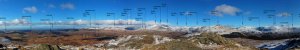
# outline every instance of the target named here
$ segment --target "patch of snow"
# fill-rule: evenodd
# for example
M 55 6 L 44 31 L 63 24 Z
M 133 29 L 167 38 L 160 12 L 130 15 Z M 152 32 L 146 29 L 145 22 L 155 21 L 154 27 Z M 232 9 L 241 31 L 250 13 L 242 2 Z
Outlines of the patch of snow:
M 215 49 L 221 47 L 222 47 L 222 45 L 212 44 L 210 44 L 206 45 L 208 44 L 203 44 L 199 42 L 198 41 L 198 45 L 197 46 L 203 49 Z
M 130 40 L 130 38 L 134 37 L 131 35 L 127 36 L 123 38 L 120 38 L 116 40 L 112 40 L 108 42 L 110 43 L 107 44 L 112 45 L 117 45 L 122 42 L 124 42 Z
M 155 45 L 163 43 L 168 42 L 172 40 L 174 40 L 167 37 L 164 37 L 156 35 L 153 36 L 153 37 L 155 40 Z
M 0 37 L 0 44 L 7 44 L 11 43 L 11 40 L 5 37 Z
M 127 42 L 128 41 L 132 39 L 143 39 L 143 36 L 137 35 L 128 35 L 130 36 L 121 37 L 117 39 L 110 40 L 108 44 L 108 46 L 116 46 L 120 44 L 121 43 Z
M 150 27 L 146 29 L 152 30 L 163 31 L 170 31 L 171 29 L 172 28 L 168 25 L 151 25 L 153 26 L 148 26 Z

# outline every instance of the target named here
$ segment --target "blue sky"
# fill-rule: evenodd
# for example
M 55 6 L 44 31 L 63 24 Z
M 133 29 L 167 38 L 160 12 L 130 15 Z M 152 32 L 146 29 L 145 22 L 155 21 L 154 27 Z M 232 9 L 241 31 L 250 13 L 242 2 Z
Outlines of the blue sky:
M 146 21 L 153 21 L 157 20 L 159 22 L 161 15 L 162 22 L 167 23 L 167 19 L 169 19 L 169 24 L 177 26 L 176 17 L 180 18 L 178 26 L 185 26 L 186 21 L 185 17 L 188 17 L 188 26 L 209 26 L 208 22 L 203 22 L 202 19 L 209 18 L 212 20 L 211 25 L 216 25 L 218 18 L 221 25 L 237 26 L 241 26 L 241 22 L 243 18 L 240 16 L 244 16 L 245 21 L 244 24 L 248 26 L 258 26 L 258 20 L 248 21 L 247 17 L 259 17 L 261 22 L 261 26 L 268 26 L 272 25 L 273 18 L 268 18 L 266 14 L 263 13 L 264 10 L 277 10 L 271 14 L 277 15 L 276 20 L 278 25 L 281 23 L 288 22 L 290 25 L 292 21 L 291 19 L 294 18 L 294 21 L 299 21 L 300 17 L 298 17 L 300 13 L 300 4 L 300 0 L 0 0 L 0 17 L 6 17 L 9 22 L 15 19 L 19 19 L 23 16 L 32 16 L 33 22 L 38 23 L 42 19 L 51 18 L 46 16 L 46 14 L 53 14 L 54 18 L 54 21 L 70 21 L 65 18 L 68 17 L 74 17 L 74 20 L 88 20 L 88 17 L 83 17 L 83 13 L 87 10 L 91 9 L 97 11 L 93 12 L 92 11 L 90 16 L 95 16 L 91 19 L 96 20 L 113 20 L 113 17 L 107 17 L 107 12 L 111 12 L 115 13 L 116 19 L 121 19 L 125 20 L 129 18 L 121 16 L 121 12 L 125 9 L 132 9 L 129 14 L 131 15 L 129 19 L 134 19 L 138 17 L 137 14 L 137 8 L 145 8 L 146 13 L 142 15 Z M 167 3 L 167 7 L 161 8 L 161 14 L 159 10 L 159 9 L 155 10 L 157 14 L 153 14 L 149 13 L 153 10 L 153 6 L 157 6 L 163 3 Z M 181 16 L 178 14 L 174 16 L 170 15 L 174 12 L 178 13 L 181 12 L 198 12 L 191 16 Z M 210 12 L 215 10 L 218 11 L 215 15 L 210 14 Z M 294 22 L 294 26 L 299 26 L 300 22 Z M 238 13 L 241 14 L 243 15 L 238 15 Z M 198 22 L 198 24 L 195 23 Z

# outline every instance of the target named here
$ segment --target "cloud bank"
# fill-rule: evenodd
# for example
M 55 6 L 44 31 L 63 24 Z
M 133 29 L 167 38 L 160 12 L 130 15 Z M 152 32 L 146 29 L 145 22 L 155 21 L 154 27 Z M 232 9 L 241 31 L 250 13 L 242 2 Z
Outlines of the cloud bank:
M 28 24 L 29 22 L 25 19 L 15 19 L 10 22 L 7 22 L 15 25 L 25 24 Z
M 291 16 L 291 13 L 286 12 L 283 12 L 279 13 L 275 16 L 283 17 L 287 17 Z
M 0 25 L 4 25 L 4 21 L 0 21 Z
M 118 25 L 155 25 L 159 23 L 155 23 L 154 21 L 142 21 L 144 22 L 135 20 L 132 19 L 124 20 L 121 19 L 119 20 L 95 20 L 91 22 L 87 20 L 84 20 L 80 19 L 78 20 L 67 22 L 70 24 L 75 24 L 79 25 L 90 24 L 91 23 L 95 25 L 115 25 L 113 24 Z M 164 24 L 168 24 L 166 23 L 161 23 Z
M 118 25 L 154 25 L 159 24 L 154 22 L 155 21 L 140 21 L 131 19 L 125 20 L 119 19 L 121 20 L 92 20 L 90 23 L 90 20 L 86 20 L 78 19 L 79 20 L 67 21 L 46 21 L 36 22 L 32 24 L 45 25 L 47 25 L 52 23 L 56 25 L 89 25 L 91 23 L 93 25 L 115 25 L 113 24 Z M 15 20 L 7 21 L 7 25 L 26 25 L 32 23 L 25 19 L 13 19 Z M 3 25 L 4 23 L 4 21 L 0 21 L 0 25 Z M 160 23 L 163 24 L 168 24 L 166 23 Z

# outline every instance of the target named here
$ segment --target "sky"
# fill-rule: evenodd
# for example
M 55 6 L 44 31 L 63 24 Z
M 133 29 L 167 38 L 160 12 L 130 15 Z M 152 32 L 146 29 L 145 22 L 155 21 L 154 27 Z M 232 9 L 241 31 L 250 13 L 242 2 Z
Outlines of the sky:
M 98 24 L 111 24 L 110 22 L 113 20 L 117 20 L 121 21 L 117 24 L 124 24 L 124 21 L 146 22 L 153 23 L 163 23 L 175 26 L 206 26 L 217 25 L 217 24 L 237 27 L 242 26 L 272 26 L 275 20 L 275 25 L 285 25 L 292 26 L 292 22 L 294 26 L 300 26 L 298 22 L 300 18 L 300 4 L 300 0 L 0 0 L 0 24 L 2 28 L 5 22 L 10 26 L 16 26 L 14 25 L 24 26 L 28 26 L 25 24 L 32 23 L 41 23 L 46 22 L 51 20 L 51 17 L 53 17 L 53 21 L 60 23 L 60 22 L 64 24 L 64 22 L 69 23 L 85 24 L 89 23 L 90 17 L 91 17 L 92 21 Z M 29 18 L 22 18 L 22 16 L 31 16 L 31 23 Z M 126 14 L 122 14 L 125 10 L 123 9 L 129 9 Z M 274 17 L 270 18 L 267 16 L 273 15 Z M 83 15 L 87 13 L 85 12 L 89 12 L 89 15 Z M 95 10 L 93 11 L 85 11 L 87 10 Z M 45 16 L 50 14 L 53 16 Z M 66 19 L 68 18 L 75 18 L 73 19 Z M 41 24 L 35 24 L 38 25 L 43 25 Z M 141 11 L 138 10 L 141 9 Z

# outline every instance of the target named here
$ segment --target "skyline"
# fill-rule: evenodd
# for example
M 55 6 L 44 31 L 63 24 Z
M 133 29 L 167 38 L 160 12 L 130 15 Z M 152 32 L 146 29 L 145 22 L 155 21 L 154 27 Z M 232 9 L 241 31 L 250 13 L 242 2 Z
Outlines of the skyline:
M 208 26 L 217 25 L 218 23 L 221 25 L 227 25 L 235 27 L 243 26 L 252 26 L 256 27 L 261 26 L 272 26 L 274 25 L 278 26 L 282 24 L 288 24 L 288 26 L 292 26 L 299 27 L 299 22 L 294 21 L 300 21 L 300 13 L 300 5 L 298 0 L 271 0 L 273 1 L 267 0 L 241 0 L 243 1 L 237 0 L 187 0 L 189 1 L 183 0 L 83 0 L 23 0 L 0 0 L 0 18 L 0 24 L 2 28 L 5 20 L 8 26 L 20 25 L 20 27 L 25 26 L 29 26 L 25 24 L 31 23 L 29 18 L 32 18 L 32 22 L 38 24 L 34 26 L 42 26 L 41 23 L 42 21 L 47 22 L 52 22 L 51 18 L 52 16 L 54 21 L 58 24 L 65 24 L 69 23 L 84 24 L 89 25 L 91 19 L 92 23 L 97 24 L 117 24 L 124 25 L 131 21 L 135 23 L 144 23 L 144 24 L 148 23 L 153 24 L 153 22 L 158 23 L 163 23 L 174 26 Z M 89 11 L 89 15 L 84 15 L 88 10 L 94 10 L 90 12 Z M 113 22 L 114 20 L 118 20 L 119 23 Z M 31 16 L 25 18 L 23 16 Z M 178 25 L 177 24 L 177 17 L 178 19 Z M 269 16 L 274 16 L 275 18 Z

